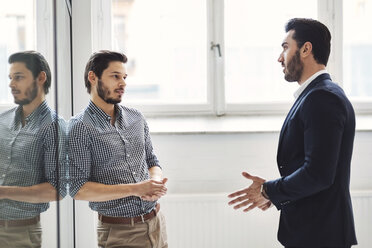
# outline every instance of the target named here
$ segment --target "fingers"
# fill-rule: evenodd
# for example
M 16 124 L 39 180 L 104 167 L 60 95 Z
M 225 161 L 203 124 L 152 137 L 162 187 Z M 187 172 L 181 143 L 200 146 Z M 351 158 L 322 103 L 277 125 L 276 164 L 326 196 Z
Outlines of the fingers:
M 243 189 L 235 192 L 228 195 L 229 198 L 231 198 L 239 196 L 243 194 L 246 194 L 247 192 L 247 188 L 245 189 Z
M 234 199 L 227 203 L 230 205 L 232 205 L 236 204 L 236 205 L 232 207 L 236 210 L 244 207 L 248 207 L 242 210 L 245 212 L 247 212 L 257 207 L 258 208 L 260 208 L 262 210 L 266 210 L 270 207 L 271 203 L 271 202 L 264 198 L 260 196 L 250 196 L 247 194 L 242 196 L 241 196 Z
M 249 205 L 251 204 L 254 205 L 254 201 L 253 199 L 249 199 L 245 201 L 240 203 L 240 204 L 237 205 L 233 207 L 235 210 L 236 210 Z
M 253 180 L 254 176 L 251 175 L 247 172 L 242 172 L 242 175 L 246 178 L 252 180 Z
M 246 178 L 251 180 L 255 182 L 259 182 L 261 183 L 265 182 L 265 180 L 259 177 L 250 175 L 248 172 L 242 172 L 242 175 Z
M 258 206 L 261 210 L 265 211 L 265 210 L 269 209 L 272 203 L 269 201 L 264 204 L 259 206 Z
M 241 202 L 248 199 L 252 199 L 252 202 L 255 201 L 255 198 L 253 198 L 249 195 L 248 194 L 244 195 L 234 199 L 234 200 L 228 202 L 229 205 L 232 205 L 236 203 Z
M 255 204 L 252 204 L 247 208 L 243 210 L 243 212 L 247 212 L 257 207 L 257 204 L 253 203 Z
M 148 181 L 150 181 L 155 184 L 162 185 L 163 185 L 163 181 L 161 180 L 151 179 Z
M 245 195 L 246 196 L 241 196 L 227 203 L 230 205 L 240 202 L 249 198 Z
M 163 178 L 162 183 L 165 184 L 168 180 L 168 178 Z
M 148 192 L 149 194 L 147 195 L 158 195 L 160 197 L 166 194 L 167 190 L 167 189 L 163 182 L 165 179 L 165 183 L 167 180 L 166 178 L 161 181 L 154 181 L 150 180 L 151 184 L 151 187 L 147 190 L 149 190 Z

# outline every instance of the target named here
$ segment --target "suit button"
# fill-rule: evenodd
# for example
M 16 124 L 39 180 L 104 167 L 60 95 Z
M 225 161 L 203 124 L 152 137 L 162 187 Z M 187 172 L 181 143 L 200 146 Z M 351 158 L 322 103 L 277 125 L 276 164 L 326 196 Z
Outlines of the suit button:
M 280 165 L 279 168 L 282 169 L 285 167 L 282 165 Z

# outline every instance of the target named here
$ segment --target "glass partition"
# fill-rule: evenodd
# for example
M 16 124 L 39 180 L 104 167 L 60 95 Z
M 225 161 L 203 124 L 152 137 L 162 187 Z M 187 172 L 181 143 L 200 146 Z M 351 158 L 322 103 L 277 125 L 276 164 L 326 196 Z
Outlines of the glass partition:
M 61 221 L 61 216 L 66 216 L 66 211 L 71 203 L 68 199 L 64 199 L 67 193 L 66 182 L 67 173 L 66 154 L 66 111 L 65 106 L 59 107 L 61 92 L 58 84 L 63 77 L 57 75 L 71 72 L 62 69 L 67 65 L 61 66 L 62 59 L 54 60 L 61 48 L 57 46 L 56 37 L 57 32 L 64 26 L 69 28 L 65 2 L 54 8 L 56 1 L 40 0 L 14 0 L 2 5 L 0 12 L 0 29 L 2 33 L 0 40 L 0 214 L 0 247 L 69 247 L 65 241 L 61 244 L 60 239 L 63 227 L 66 238 L 68 224 L 65 220 Z M 61 108 L 65 114 L 63 118 L 59 112 Z

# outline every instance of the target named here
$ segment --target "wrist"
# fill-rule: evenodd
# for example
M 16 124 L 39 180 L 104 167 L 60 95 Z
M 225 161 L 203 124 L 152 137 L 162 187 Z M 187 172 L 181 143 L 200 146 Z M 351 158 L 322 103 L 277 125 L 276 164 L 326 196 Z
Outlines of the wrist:
M 161 182 L 162 180 L 161 176 L 152 176 L 151 175 L 150 180 L 158 181 Z
M 136 184 L 128 184 L 124 185 L 127 186 L 129 195 L 134 196 L 138 196 L 137 192 L 136 191 Z
M 266 190 L 266 186 L 267 185 L 263 184 L 261 186 L 261 194 L 265 199 L 269 200 L 269 197 Z

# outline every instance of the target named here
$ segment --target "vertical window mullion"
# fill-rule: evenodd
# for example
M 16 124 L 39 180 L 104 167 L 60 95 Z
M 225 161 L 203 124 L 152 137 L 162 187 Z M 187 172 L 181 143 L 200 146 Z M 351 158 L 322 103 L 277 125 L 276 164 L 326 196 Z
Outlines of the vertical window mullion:
M 36 23 L 36 50 L 41 53 L 45 57 L 49 64 L 51 71 L 54 71 L 54 64 L 51 62 L 54 61 L 53 46 L 53 37 L 52 33 L 53 27 L 53 22 L 51 12 L 52 14 L 52 5 L 53 5 L 52 1 L 41 0 L 35 1 Z M 54 107 L 54 89 L 52 89 L 56 86 L 52 84 L 50 91 L 46 98 L 50 105 Z M 54 75 L 52 75 L 52 81 L 54 81 Z
M 218 116 L 224 115 L 226 111 L 225 97 L 224 76 L 224 8 L 224 0 L 208 0 L 209 7 L 208 20 L 209 27 L 208 28 L 209 54 L 210 66 L 208 75 L 210 76 L 208 82 L 209 90 L 208 99 L 213 105 L 214 113 Z
M 342 86 L 342 81 L 343 77 L 342 73 L 343 57 L 343 50 L 342 31 L 343 27 L 342 6 L 343 1 L 333 0 L 318 0 L 318 17 L 319 21 L 323 22 L 329 29 L 331 33 L 332 38 L 331 43 L 331 52 L 330 57 L 328 63 L 327 69 L 332 76 L 333 80 L 338 83 Z
M 112 44 L 111 33 L 112 29 L 111 24 L 111 1 L 99 0 L 91 0 L 92 16 L 92 46 L 93 52 L 105 49 L 110 50 L 112 49 L 111 44 Z

